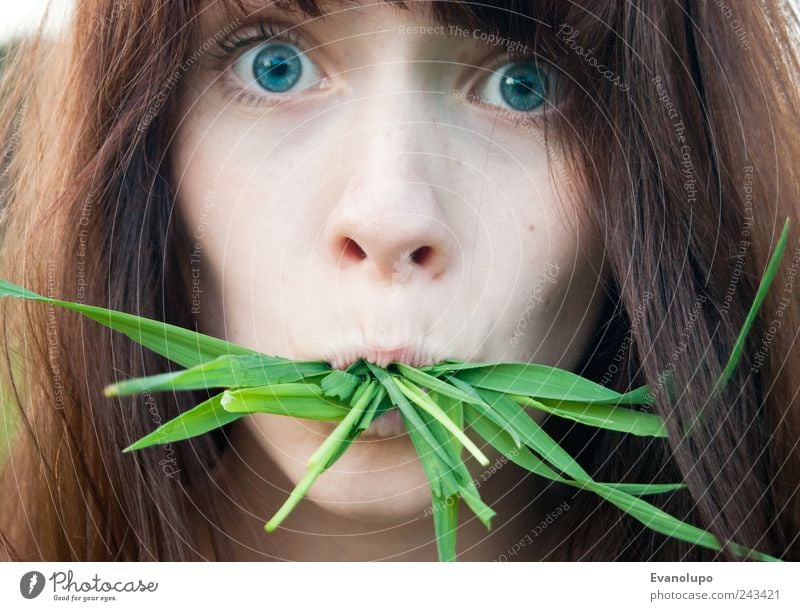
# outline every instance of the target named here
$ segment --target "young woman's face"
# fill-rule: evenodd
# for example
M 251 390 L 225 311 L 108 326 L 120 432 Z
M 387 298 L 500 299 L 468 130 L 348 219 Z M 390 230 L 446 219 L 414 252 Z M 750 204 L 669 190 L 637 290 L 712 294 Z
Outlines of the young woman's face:
M 421 5 L 407 12 L 384 4 L 366 4 L 310 21 L 285 10 L 260 10 L 261 23 L 231 23 L 232 17 L 204 11 L 203 40 L 218 37 L 231 53 L 211 49 L 181 79 L 181 122 L 172 153 L 180 216 L 193 245 L 185 255 L 192 270 L 192 307 L 205 331 L 268 354 L 298 359 L 324 360 L 341 369 L 360 357 L 384 366 L 394 360 L 420 365 L 448 358 L 481 361 L 534 361 L 570 368 L 578 364 L 597 322 L 601 293 L 595 271 L 601 261 L 576 204 L 578 193 L 557 148 L 544 140 L 542 111 L 558 112 L 552 93 L 552 77 L 532 61 L 508 55 L 526 49 L 510 40 L 493 45 L 481 30 L 448 28 L 433 21 Z M 308 496 L 329 509 L 354 516 L 395 520 L 421 512 L 430 502 L 429 489 L 412 445 L 391 413 L 381 418 L 312 489 Z M 304 474 L 306 460 L 334 425 L 258 414 L 248 420 L 266 454 L 294 483 Z

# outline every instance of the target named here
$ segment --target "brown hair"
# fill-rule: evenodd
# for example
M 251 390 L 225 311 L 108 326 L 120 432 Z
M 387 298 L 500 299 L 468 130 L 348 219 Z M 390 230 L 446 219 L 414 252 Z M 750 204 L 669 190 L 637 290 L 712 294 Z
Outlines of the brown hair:
M 669 438 L 656 441 L 548 421 L 547 426 L 599 481 L 686 481 L 687 490 L 647 499 L 719 536 L 785 559 L 800 559 L 800 464 L 796 394 L 800 357 L 793 344 L 800 306 L 792 291 L 800 250 L 796 245 L 800 106 L 793 84 L 799 75 L 792 9 L 777 0 L 751 2 L 679 0 L 664 2 L 593 0 L 581 3 L 492 0 L 481 3 L 433 2 L 438 19 L 465 24 L 530 45 L 558 75 L 559 101 L 548 126 L 587 186 L 586 213 L 603 244 L 607 314 L 580 372 L 619 390 L 646 382 L 656 391 L 650 408 L 666 419 Z M 173 184 L 167 159 L 181 79 L 204 44 L 195 27 L 200 3 L 184 0 L 156 3 L 91 0 L 78 3 L 67 44 L 47 42 L 41 35 L 22 42 L 12 54 L 2 86 L 0 203 L 3 212 L 2 277 L 47 295 L 91 303 L 193 327 L 185 267 L 190 250 L 173 215 Z M 166 371 L 170 364 L 130 341 L 76 315 L 38 304 L 1 300 L 6 365 L 2 401 L 19 407 L 19 426 L 0 479 L 2 547 L 10 558 L 52 560 L 179 560 L 196 558 L 192 519 L 216 520 L 213 495 L 196 494 L 225 446 L 224 433 L 122 455 L 120 449 L 203 398 L 196 394 L 106 399 L 101 387 L 117 378 Z M 567 516 L 572 522 L 553 559 L 694 560 L 729 557 L 658 535 L 588 494 L 581 494 Z M 719 398 L 709 398 L 732 347 L 784 217 L 795 226 L 783 265 L 745 346 L 743 362 Z M 661 389 L 661 374 L 671 370 L 677 392 L 673 401 Z M 295 0 L 309 15 L 318 12 L 312 0 Z M 177 467 L 165 477 L 165 461 Z M 694 421 L 692 436 L 680 433 Z

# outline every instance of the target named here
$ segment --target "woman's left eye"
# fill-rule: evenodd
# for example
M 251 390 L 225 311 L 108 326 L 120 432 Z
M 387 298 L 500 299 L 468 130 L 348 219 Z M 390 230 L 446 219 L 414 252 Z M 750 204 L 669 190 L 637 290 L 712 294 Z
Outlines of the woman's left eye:
M 485 80 L 477 90 L 477 94 L 482 102 L 510 109 L 516 112 L 530 112 L 540 109 L 544 104 L 549 93 L 548 74 L 532 62 L 519 61 L 507 63 L 492 73 L 490 77 Z
M 243 54 L 236 61 L 233 68 L 238 77 L 250 88 L 260 89 L 272 94 L 281 94 L 299 91 L 319 83 L 322 79 L 315 65 L 306 54 L 299 50 L 295 45 L 283 42 L 269 42 L 257 46 Z

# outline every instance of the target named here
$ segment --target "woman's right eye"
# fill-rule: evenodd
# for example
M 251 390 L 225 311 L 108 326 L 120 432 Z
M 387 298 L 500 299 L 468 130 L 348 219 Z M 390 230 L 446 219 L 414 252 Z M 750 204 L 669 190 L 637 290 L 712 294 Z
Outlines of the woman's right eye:
M 295 45 L 285 42 L 267 42 L 250 49 L 239 57 L 233 65 L 233 70 L 251 91 L 258 90 L 272 94 L 295 93 L 318 84 L 322 81 L 322 77 L 314 63 Z
M 531 61 L 508 62 L 492 72 L 488 79 L 478 89 L 477 94 L 482 101 L 502 108 L 521 113 L 529 113 L 542 110 L 552 92 L 551 78 L 548 73 Z

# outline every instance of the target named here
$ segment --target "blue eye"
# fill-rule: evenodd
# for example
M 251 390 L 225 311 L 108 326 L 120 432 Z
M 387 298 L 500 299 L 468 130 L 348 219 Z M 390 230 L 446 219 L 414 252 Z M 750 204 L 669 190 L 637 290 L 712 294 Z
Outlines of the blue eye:
M 257 83 L 267 91 L 278 92 L 284 92 L 289 90 L 299 81 L 302 74 L 302 64 L 294 48 L 284 44 L 271 44 L 260 50 L 253 61 L 253 74 Z
M 244 53 L 235 63 L 234 70 L 245 83 L 252 84 L 255 89 L 275 94 L 280 94 L 300 90 L 321 82 L 322 78 L 313 62 L 301 51 L 294 45 L 281 42 L 269 42 L 258 46 Z
M 507 63 L 494 73 L 483 85 L 479 94 L 481 100 L 499 106 L 504 106 L 519 112 L 531 112 L 541 107 L 544 103 L 548 94 L 548 75 L 534 64 L 526 62 Z

